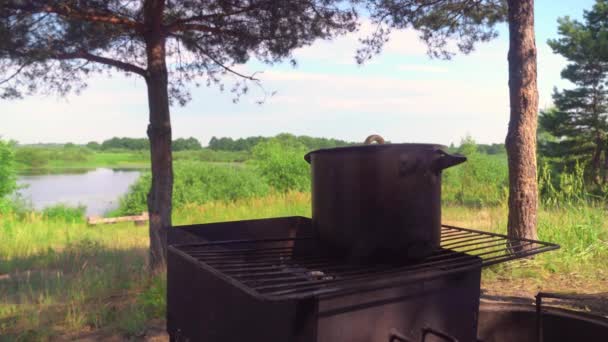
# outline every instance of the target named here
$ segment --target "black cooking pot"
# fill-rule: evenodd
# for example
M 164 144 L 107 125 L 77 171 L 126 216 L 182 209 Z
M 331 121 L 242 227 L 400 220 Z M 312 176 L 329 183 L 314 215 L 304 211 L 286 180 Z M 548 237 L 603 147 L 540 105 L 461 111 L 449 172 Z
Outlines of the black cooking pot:
M 441 224 L 441 170 L 466 161 L 464 156 L 447 154 L 445 146 L 430 144 L 385 144 L 380 136 L 375 135 L 368 137 L 365 145 L 315 150 L 307 154 L 304 159 L 312 165 L 312 223 L 322 241 L 336 253 L 360 261 L 400 261 L 420 259 L 429 255 L 440 244 Z

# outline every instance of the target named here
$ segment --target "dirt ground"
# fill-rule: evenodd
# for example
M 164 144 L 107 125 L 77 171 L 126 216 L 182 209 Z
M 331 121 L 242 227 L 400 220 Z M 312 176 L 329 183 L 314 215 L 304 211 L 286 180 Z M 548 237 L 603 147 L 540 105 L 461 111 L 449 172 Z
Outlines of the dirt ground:
M 136 341 L 141 342 L 166 342 L 170 340 L 165 330 L 165 320 L 154 320 L 149 323 L 145 331 L 140 335 L 130 339 L 111 331 L 102 329 L 89 332 L 65 336 L 58 341 L 94 342 L 98 341 L 111 342 Z

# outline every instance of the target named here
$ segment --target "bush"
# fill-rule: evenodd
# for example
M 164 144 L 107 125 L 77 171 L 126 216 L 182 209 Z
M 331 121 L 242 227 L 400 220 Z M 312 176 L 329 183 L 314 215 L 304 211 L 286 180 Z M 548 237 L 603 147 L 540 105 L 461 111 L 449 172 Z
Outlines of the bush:
M 260 197 L 269 193 L 269 186 L 253 169 L 245 166 L 216 165 L 197 162 L 176 162 L 174 168 L 173 204 L 174 209 L 190 203 L 197 204 L 202 204 L 212 201 L 232 201 L 242 198 Z M 121 200 L 116 215 L 137 214 L 147 210 L 146 198 L 151 184 L 151 173 L 144 173 L 136 183 L 132 185 L 129 191 Z
M 45 219 L 50 220 L 55 220 L 68 222 L 75 223 L 80 223 L 85 221 L 85 217 L 86 207 L 84 206 L 73 207 L 63 204 L 59 204 L 50 206 L 43 209 L 42 214 Z
M 465 138 L 458 151 L 468 157 L 467 163 L 445 170 L 442 179 L 443 184 L 442 191 L 442 202 L 445 204 L 451 204 L 473 206 L 480 206 L 499 205 L 507 202 L 508 190 L 508 168 L 506 155 L 502 154 L 490 155 L 478 152 L 476 145 L 470 138 Z
M 253 164 L 256 169 L 273 189 L 280 192 L 286 192 L 291 190 L 300 191 L 310 191 L 311 178 L 310 177 L 310 165 L 303 159 L 308 149 L 295 139 L 287 139 L 274 138 L 256 145 L 253 150 Z
M 32 147 L 21 147 L 16 149 L 15 156 L 16 162 L 20 163 L 29 168 L 41 168 L 45 166 L 49 163 L 50 159 L 49 153 L 45 150 L 40 148 Z
M 4 198 L 11 194 L 15 191 L 17 187 L 16 180 L 16 176 L 15 155 L 11 144 L 0 140 L 0 201 L 4 201 Z
M 233 163 L 238 162 L 243 162 L 250 158 L 249 157 L 250 153 L 243 151 L 217 151 L 206 148 L 194 151 L 193 150 L 187 151 L 178 151 L 173 153 L 173 158 L 175 161 L 184 160 L 211 162 Z

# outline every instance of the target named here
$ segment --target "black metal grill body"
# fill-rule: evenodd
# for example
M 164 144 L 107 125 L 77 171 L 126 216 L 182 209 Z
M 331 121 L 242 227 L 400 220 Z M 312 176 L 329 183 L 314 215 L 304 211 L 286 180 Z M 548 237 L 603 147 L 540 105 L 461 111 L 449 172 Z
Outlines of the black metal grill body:
M 387 288 L 380 282 L 365 285 L 376 290 L 349 291 L 340 289 L 337 294 L 322 295 L 299 298 L 270 299 L 247 292 L 235 282 L 225 279 L 210 268 L 203 267 L 196 261 L 186 256 L 177 247 L 170 247 L 168 257 L 168 330 L 175 340 L 206 341 L 263 341 L 388 342 L 392 331 L 397 331 L 419 342 L 421 329 L 428 326 L 447 333 L 461 341 L 473 341 L 475 336 L 479 301 L 480 267 L 433 279 L 416 282 L 403 281 L 403 285 L 394 284 Z M 368 282 L 375 282 L 372 275 Z
M 175 227 L 169 230 L 167 309 L 167 329 L 173 341 L 265 341 L 381 342 L 391 341 L 391 334 L 403 335 L 413 341 L 420 341 L 421 329 L 427 327 L 443 332 L 461 341 L 475 341 L 479 303 L 481 267 L 553 249 L 558 246 L 529 240 L 514 241 L 497 234 L 489 234 L 448 226 L 442 227 L 442 244 L 446 249 L 437 250 L 430 257 L 412 264 L 368 264 L 356 265 L 335 257 L 330 251 L 324 250 L 313 232 L 310 219 L 299 217 L 242 221 Z M 446 341 L 429 335 L 426 341 Z
M 245 221 L 176 228 L 169 239 L 183 243 L 224 240 L 235 237 L 233 230 L 241 232 L 246 241 L 254 237 L 260 242 L 236 242 L 222 243 L 206 251 L 196 246 L 170 246 L 168 256 L 168 331 L 173 339 L 179 341 L 312 341 L 387 342 L 394 331 L 419 341 L 421 329 L 427 326 L 446 332 L 462 341 L 472 341 L 476 335 L 477 312 L 479 303 L 480 258 L 464 256 L 463 269 L 436 277 L 432 276 L 434 265 L 421 269 L 415 265 L 404 267 L 389 265 L 377 269 L 369 267 L 357 274 L 359 266 L 352 266 L 353 270 L 340 262 L 329 264 L 323 269 L 347 268 L 335 273 L 346 279 L 331 286 L 320 286 L 307 290 L 307 281 L 292 281 L 288 289 L 301 288 L 305 289 L 290 293 L 279 287 L 275 290 L 264 290 L 264 283 L 258 291 L 240 281 L 257 267 L 260 275 L 267 271 L 265 261 L 282 250 L 294 258 L 287 262 L 293 266 L 301 260 L 306 270 L 323 263 L 310 258 L 322 252 L 316 249 L 316 239 L 310 239 L 309 221 L 300 217 L 257 221 Z M 239 272 L 233 256 L 244 250 L 254 251 L 256 260 L 249 259 L 252 271 L 239 278 Z M 225 276 L 236 269 L 234 278 Z M 426 280 L 416 281 L 416 276 Z M 329 255 L 325 260 L 334 261 Z

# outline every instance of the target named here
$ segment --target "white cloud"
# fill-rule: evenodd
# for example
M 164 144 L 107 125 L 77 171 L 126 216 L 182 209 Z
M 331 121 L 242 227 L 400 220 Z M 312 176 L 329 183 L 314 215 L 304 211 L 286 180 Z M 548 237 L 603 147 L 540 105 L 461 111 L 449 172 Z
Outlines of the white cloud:
M 370 21 L 363 19 L 358 31 L 341 36 L 329 41 L 319 41 L 310 46 L 304 47 L 294 51 L 294 57 L 303 63 L 313 61 L 320 61 L 326 63 L 345 65 L 356 64 L 354 57 L 356 52 L 362 46 L 360 39 L 368 37 L 373 33 L 376 28 Z M 403 56 L 418 56 L 423 55 L 427 52 L 425 44 L 418 37 L 417 33 L 412 30 L 402 30 L 391 32 L 390 39 L 383 47 L 382 54 L 393 54 Z M 366 64 L 376 63 L 376 58 Z
M 398 70 L 408 72 L 434 73 L 444 73 L 448 71 L 448 69 L 444 67 L 434 65 L 414 64 L 406 64 L 402 65 L 399 65 L 397 68 Z

